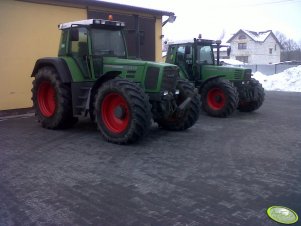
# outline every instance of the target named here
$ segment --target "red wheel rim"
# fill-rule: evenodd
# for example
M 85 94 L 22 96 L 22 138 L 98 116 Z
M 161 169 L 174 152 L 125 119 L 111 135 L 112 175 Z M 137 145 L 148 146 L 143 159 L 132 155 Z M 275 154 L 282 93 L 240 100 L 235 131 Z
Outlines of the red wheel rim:
M 207 97 L 207 102 L 210 108 L 215 109 L 213 110 L 218 110 L 222 109 L 225 105 L 226 100 L 225 95 L 223 90 L 219 88 L 213 88 L 208 92 Z
M 48 81 L 43 81 L 40 85 L 38 89 L 37 96 L 38 103 L 40 111 L 45 117 L 50 117 L 55 113 L 56 105 L 55 94 L 55 90 L 51 83 Z
M 104 99 L 101 106 L 101 114 L 103 121 L 105 125 L 109 131 L 116 134 L 121 133 L 127 129 L 130 119 L 130 113 L 128 104 L 126 100 L 120 94 L 116 93 L 109 93 Z

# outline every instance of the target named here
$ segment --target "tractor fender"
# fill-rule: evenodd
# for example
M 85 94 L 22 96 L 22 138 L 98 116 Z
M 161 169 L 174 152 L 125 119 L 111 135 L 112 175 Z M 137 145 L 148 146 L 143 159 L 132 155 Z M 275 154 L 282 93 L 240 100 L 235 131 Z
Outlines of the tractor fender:
M 220 76 L 215 76 L 211 77 L 208 79 L 202 82 L 200 86 L 198 87 L 199 91 L 200 94 L 201 92 L 201 91 L 204 85 L 208 83 L 210 81 L 218 78 L 222 78 L 225 76 L 222 75 L 218 75 Z
M 92 88 L 90 93 L 89 104 L 89 109 L 93 109 L 94 100 L 94 96 L 95 96 L 100 86 L 106 82 L 112 79 L 113 79 L 121 74 L 121 71 L 111 71 L 106 73 L 101 76 L 100 77 L 94 84 Z
M 36 61 L 31 77 L 34 77 L 40 68 L 47 66 L 51 66 L 55 68 L 58 74 L 58 75 L 63 83 L 71 83 L 72 81 L 72 77 L 69 69 L 64 59 L 56 57 L 44 57 L 46 58 L 41 58 Z

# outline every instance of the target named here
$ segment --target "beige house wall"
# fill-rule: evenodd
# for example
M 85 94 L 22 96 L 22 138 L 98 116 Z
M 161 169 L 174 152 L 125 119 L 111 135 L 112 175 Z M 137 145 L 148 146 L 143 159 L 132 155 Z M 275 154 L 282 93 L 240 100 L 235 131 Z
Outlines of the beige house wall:
M 32 107 L 31 96 L 32 79 L 30 76 L 36 60 L 41 57 L 50 56 L 57 56 L 58 46 L 59 45 L 60 33 L 57 27 L 59 23 L 87 18 L 85 9 L 74 8 L 40 4 L 22 2 L 11 0 L 0 0 L 0 47 L 1 51 L 0 60 L 0 110 L 3 110 Z
M 162 32 L 162 18 L 158 18 L 156 19 L 155 28 L 155 58 L 156 62 L 162 62 L 162 36 L 161 38 Z
M 1 51 L 0 60 L 0 110 L 6 110 L 32 107 L 31 95 L 32 81 L 31 74 L 36 60 L 42 57 L 53 57 L 57 56 L 60 34 L 57 25 L 63 22 L 85 19 L 87 18 L 87 8 L 79 8 L 45 4 L 41 4 L 14 0 L 0 0 L 0 47 Z M 156 16 L 155 29 L 155 59 L 158 63 L 162 61 L 162 41 L 161 37 L 162 31 L 162 20 L 161 16 Z M 103 8 L 101 9 L 130 15 L 134 13 L 129 11 L 121 10 L 112 10 Z M 148 17 L 154 17 L 154 15 L 139 13 L 139 16 Z

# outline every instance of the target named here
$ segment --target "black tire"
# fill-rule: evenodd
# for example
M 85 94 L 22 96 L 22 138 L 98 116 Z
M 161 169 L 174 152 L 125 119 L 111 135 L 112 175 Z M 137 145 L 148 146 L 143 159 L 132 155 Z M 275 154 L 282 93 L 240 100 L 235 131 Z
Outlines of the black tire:
M 202 108 L 208 115 L 215 117 L 227 117 L 233 113 L 237 108 L 239 100 L 239 96 L 236 88 L 233 83 L 228 80 L 221 78 L 217 78 L 207 82 L 200 91 L 201 92 Z
M 254 92 L 256 89 L 257 94 L 257 98 L 252 101 L 247 102 L 245 101 L 240 101 L 238 106 L 238 110 L 242 112 L 249 112 L 257 110 L 260 106 L 261 107 L 264 101 L 265 94 L 264 89 L 261 84 L 260 82 L 253 78 L 252 78 L 250 82 L 251 88 L 252 88 L 252 92 L 251 92 L 254 96 Z
M 147 134 L 151 125 L 151 106 L 149 102 L 148 96 L 144 93 L 143 89 L 131 81 L 120 78 L 115 78 L 103 84 L 99 89 L 96 95 L 94 106 L 97 125 L 104 139 L 110 142 L 120 144 L 133 143 Z
M 39 69 L 37 73 L 33 82 L 32 95 L 33 106 L 35 110 L 35 114 L 42 126 L 42 127 L 50 129 L 61 129 L 68 128 L 72 126 L 77 122 L 77 118 L 73 117 L 72 104 L 71 89 L 69 84 L 63 84 L 60 80 L 55 68 L 46 66 Z
M 185 100 L 189 97 L 192 97 L 191 101 L 185 111 L 181 116 L 182 117 L 174 116 L 173 116 L 167 119 L 163 118 L 159 118 L 155 120 L 158 124 L 158 125 L 164 129 L 168 130 L 177 131 L 185 130 L 189 128 L 195 124 L 199 117 L 201 103 L 199 94 L 194 93 L 194 91 L 195 87 L 189 81 L 183 80 L 179 80 L 177 84 L 177 89 L 178 89 L 180 93 L 177 97 L 176 102 L 178 106 Z

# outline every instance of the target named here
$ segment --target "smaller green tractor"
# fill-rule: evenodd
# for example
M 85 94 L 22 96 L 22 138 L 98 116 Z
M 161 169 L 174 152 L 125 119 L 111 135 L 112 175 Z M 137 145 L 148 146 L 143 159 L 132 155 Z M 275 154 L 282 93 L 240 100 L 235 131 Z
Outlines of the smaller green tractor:
M 233 113 L 237 109 L 243 112 L 250 112 L 259 108 L 263 103 L 265 94 L 262 85 L 252 77 L 252 70 L 238 67 L 226 66 L 222 66 L 220 63 L 220 49 L 222 46 L 220 40 L 195 39 L 191 42 L 185 42 L 169 44 L 168 50 L 166 58 L 166 62 L 178 65 L 180 68 L 180 76 L 194 82 L 201 95 L 202 107 L 203 109 L 208 115 L 216 117 L 226 117 Z M 217 50 L 217 56 L 215 61 L 214 52 L 215 47 Z M 228 53 L 231 51 L 228 48 Z
M 152 118 L 161 127 L 168 130 L 184 130 L 190 128 L 197 120 L 199 116 L 200 98 L 193 84 L 180 78 L 179 69 L 176 65 L 129 59 L 123 31 L 125 26 L 124 22 L 100 19 L 84 20 L 60 24 L 61 36 L 58 57 L 46 57 L 37 60 L 32 73 L 33 80 L 32 99 L 36 116 L 43 127 L 50 129 L 58 129 L 70 127 L 76 123 L 79 116 L 89 116 L 97 125 L 104 139 L 110 142 L 121 144 L 132 143 L 146 135 L 150 128 Z

